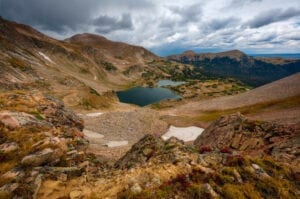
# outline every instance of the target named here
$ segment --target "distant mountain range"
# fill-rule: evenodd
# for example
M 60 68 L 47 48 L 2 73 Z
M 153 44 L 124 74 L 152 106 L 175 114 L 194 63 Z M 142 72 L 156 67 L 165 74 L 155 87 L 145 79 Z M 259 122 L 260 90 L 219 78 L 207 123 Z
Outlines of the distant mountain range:
M 290 75 L 300 71 L 300 60 L 296 59 L 269 58 L 263 57 L 255 57 L 249 56 L 242 52 L 238 50 L 229 51 L 218 53 L 196 53 L 192 51 L 185 51 L 184 53 L 177 55 L 172 55 L 167 57 L 168 60 L 176 61 L 182 63 L 187 64 L 191 64 L 197 67 L 204 75 L 216 77 L 231 77 L 236 78 L 250 85 L 255 86 L 259 86 L 279 79 Z

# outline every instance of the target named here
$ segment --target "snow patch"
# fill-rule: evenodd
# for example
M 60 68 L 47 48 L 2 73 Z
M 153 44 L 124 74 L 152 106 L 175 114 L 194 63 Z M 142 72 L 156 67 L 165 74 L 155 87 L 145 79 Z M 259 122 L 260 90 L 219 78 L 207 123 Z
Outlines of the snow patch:
M 84 135 L 88 138 L 94 138 L 99 139 L 104 137 L 105 136 L 96 132 L 85 129 L 83 131 Z
M 175 137 L 186 142 L 190 141 L 194 141 L 204 130 L 203 128 L 195 127 L 197 126 L 184 127 L 180 127 L 170 126 L 169 130 L 163 136 L 162 134 L 162 139 L 166 140 L 172 137 Z
M 124 141 L 110 141 L 104 145 L 111 148 L 113 147 L 117 147 L 124 146 L 128 145 L 128 141 L 126 140 Z
M 103 114 L 102 112 L 96 112 L 94 113 L 90 113 L 86 114 L 86 116 L 91 117 L 95 117 L 99 116 Z
M 42 52 L 38 52 L 39 56 L 40 55 L 46 60 L 52 63 L 54 63 L 50 58 L 43 53 Z

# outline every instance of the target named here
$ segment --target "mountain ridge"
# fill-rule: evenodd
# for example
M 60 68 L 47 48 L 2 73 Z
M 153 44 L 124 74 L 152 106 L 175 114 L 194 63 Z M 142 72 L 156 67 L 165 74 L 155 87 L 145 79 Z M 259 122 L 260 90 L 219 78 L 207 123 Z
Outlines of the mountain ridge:
M 112 91 L 123 89 L 131 85 L 137 84 L 142 85 L 154 81 L 155 78 L 169 76 L 168 72 L 175 64 L 171 63 L 171 65 L 143 47 L 131 45 L 121 42 L 117 42 L 109 40 L 104 37 L 87 33 L 76 35 L 63 41 L 57 40 L 49 37 L 29 26 L 6 20 L 2 18 L 0 20 L 0 66 L 0 78 L 1 89 L 7 90 L 16 89 L 24 89 L 37 88 L 46 92 L 50 92 L 64 101 L 68 106 L 90 108 L 108 107 L 118 100 Z M 181 73 L 185 66 L 171 71 L 175 73 Z
M 179 62 L 179 63 L 188 64 L 194 65 L 200 71 L 204 74 L 208 76 L 223 77 L 231 77 L 236 78 L 250 85 L 255 86 L 259 86 L 279 79 L 292 74 L 300 71 L 300 60 L 285 59 L 275 58 L 257 58 L 247 55 L 241 51 L 237 50 L 228 51 L 216 53 L 197 53 L 188 51 L 189 53 L 184 52 L 183 54 L 173 55 L 167 56 L 166 59 Z

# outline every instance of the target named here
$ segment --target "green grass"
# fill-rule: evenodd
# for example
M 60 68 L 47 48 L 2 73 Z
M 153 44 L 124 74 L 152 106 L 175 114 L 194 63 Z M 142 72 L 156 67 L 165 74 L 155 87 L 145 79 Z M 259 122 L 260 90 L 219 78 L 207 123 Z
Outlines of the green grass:
M 112 72 L 112 71 L 116 71 L 117 69 L 112 63 L 106 62 L 102 62 L 103 66 L 104 66 L 105 70 Z

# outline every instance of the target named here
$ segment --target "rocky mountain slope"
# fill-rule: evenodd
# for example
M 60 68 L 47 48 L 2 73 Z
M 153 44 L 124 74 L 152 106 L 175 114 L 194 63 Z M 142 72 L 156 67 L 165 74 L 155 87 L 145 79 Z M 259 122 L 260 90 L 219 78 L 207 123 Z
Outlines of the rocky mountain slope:
M 194 146 L 185 144 L 174 138 L 164 141 L 155 135 L 147 135 L 139 141 L 121 158 L 108 170 L 92 174 L 88 173 L 89 181 L 82 181 L 82 178 L 75 178 L 61 185 L 59 181 L 49 179 L 45 180 L 38 194 L 39 198 L 46 198 L 51 196 L 62 197 L 73 196 L 76 192 L 80 197 L 105 198 L 295 198 L 299 197 L 299 156 L 299 143 L 295 142 L 300 131 L 294 126 L 282 126 L 271 123 L 263 123 L 249 120 L 238 114 L 222 118 L 210 126 L 208 131 L 199 137 Z M 214 136 L 220 129 L 225 137 L 243 135 L 248 136 L 252 133 L 260 138 L 258 134 L 264 134 L 265 142 L 250 142 L 245 149 L 234 146 L 227 145 L 220 139 L 213 141 L 206 135 L 210 133 Z M 244 136 L 237 142 L 240 147 L 245 145 Z M 253 149 L 259 149 L 260 153 L 247 153 Z M 221 147 L 213 147 L 216 145 Z
M 130 45 L 124 43 L 111 41 L 103 37 L 90 34 L 86 34 L 76 35 L 64 41 L 56 40 L 45 35 L 28 26 L 8 21 L 0 17 L 0 86 L 1 90 L 21 89 L 36 89 L 44 91 L 60 98 L 70 107 L 79 107 L 88 109 L 93 108 L 106 108 L 116 101 L 112 92 L 114 90 L 123 89 L 138 82 L 139 85 L 149 82 L 153 82 L 156 78 L 170 76 L 170 70 L 173 75 L 182 74 L 185 69 L 190 70 L 191 67 L 187 67 L 172 63 L 167 63 L 152 53 L 141 47 Z
M 290 76 L 243 93 L 237 95 L 220 97 L 208 100 L 195 101 L 184 104 L 173 109 L 173 113 L 177 115 L 183 114 L 186 115 L 198 115 L 205 120 L 214 120 L 223 114 L 227 114 L 240 111 L 248 115 L 252 115 L 255 117 L 267 120 L 278 120 L 288 122 L 298 122 L 300 114 L 299 105 L 299 100 L 300 92 L 299 87 L 300 77 L 300 73 L 298 73 Z M 265 114 L 263 112 L 270 113 L 264 117 L 260 114 Z M 280 113 L 284 110 L 284 114 Z
M 50 178 L 67 179 L 73 176 L 80 176 L 85 170 L 87 165 L 84 162 L 87 158 L 85 151 L 88 142 L 83 138 L 82 130 L 84 126 L 83 121 L 60 101 L 52 97 L 44 95 L 38 92 L 32 92 L 25 94 L 25 92 L 0 93 L 0 173 L 1 177 L 0 182 L 0 198 L 11 198 L 16 197 L 31 198 L 35 198 L 44 178 Z
M 193 145 L 188 145 L 174 138 L 164 141 L 156 135 L 147 135 L 137 142 L 125 155 L 115 162 L 103 157 L 86 151 L 89 145 L 82 132 L 84 125 L 82 120 L 64 105 L 61 101 L 36 91 L 8 91 L 0 94 L 0 159 L 0 198 L 22 197 L 29 198 L 175 198 L 246 198 L 299 198 L 299 125 L 281 125 L 274 123 L 250 120 L 239 114 L 222 117 L 205 130 L 197 139 Z
M 300 60 L 285 59 L 275 58 L 256 58 L 249 56 L 242 52 L 237 50 L 218 53 L 200 53 L 198 54 L 192 51 L 187 51 L 182 54 L 168 56 L 167 59 L 175 61 L 186 64 L 191 64 L 198 67 L 201 72 L 206 75 L 210 76 L 229 77 L 233 77 L 238 79 L 250 85 L 255 86 L 259 86 L 271 82 L 300 71 Z

